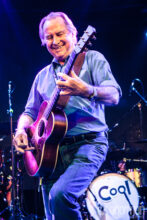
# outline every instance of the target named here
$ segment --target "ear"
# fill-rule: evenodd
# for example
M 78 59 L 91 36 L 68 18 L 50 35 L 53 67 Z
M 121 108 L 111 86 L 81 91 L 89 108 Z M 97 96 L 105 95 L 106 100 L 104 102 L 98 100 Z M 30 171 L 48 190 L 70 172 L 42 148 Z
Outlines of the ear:
M 46 41 L 47 40 L 43 39 L 40 41 L 42 42 L 42 46 L 46 46 Z
M 72 31 L 71 35 L 72 33 L 72 37 L 74 45 L 77 43 L 77 39 L 74 33 Z

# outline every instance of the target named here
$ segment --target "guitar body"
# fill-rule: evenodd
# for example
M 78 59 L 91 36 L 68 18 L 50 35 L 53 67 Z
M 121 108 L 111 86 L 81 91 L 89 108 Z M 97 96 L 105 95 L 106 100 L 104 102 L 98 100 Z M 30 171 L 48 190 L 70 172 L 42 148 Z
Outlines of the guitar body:
M 41 106 L 40 109 L 37 119 L 30 127 L 28 127 L 27 131 L 29 142 L 29 146 L 33 147 L 36 149 L 32 151 L 25 151 L 24 156 L 24 162 L 27 173 L 31 176 L 45 176 L 49 175 L 50 176 L 53 172 L 55 168 L 57 161 L 59 145 L 66 133 L 68 125 L 67 120 L 65 113 L 61 110 L 56 108 L 55 110 L 51 111 L 51 112 L 47 120 L 44 116 L 45 111 L 48 107 L 49 103 L 48 101 L 44 101 Z

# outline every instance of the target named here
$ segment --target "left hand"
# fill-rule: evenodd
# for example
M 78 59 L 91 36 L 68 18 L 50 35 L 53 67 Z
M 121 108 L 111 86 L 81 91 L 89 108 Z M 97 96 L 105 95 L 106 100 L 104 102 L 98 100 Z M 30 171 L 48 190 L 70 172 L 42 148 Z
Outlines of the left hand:
M 60 95 L 71 95 L 76 96 L 89 97 L 92 93 L 93 91 L 92 86 L 89 85 L 78 77 L 74 72 L 75 71 L 71 71 L 71 72 L 70 76 L 63 73 L 58 73 L 58 74 L 63 80 L 64 81 L 60 80 L 57 80 L 56 83 L 61 90 Z

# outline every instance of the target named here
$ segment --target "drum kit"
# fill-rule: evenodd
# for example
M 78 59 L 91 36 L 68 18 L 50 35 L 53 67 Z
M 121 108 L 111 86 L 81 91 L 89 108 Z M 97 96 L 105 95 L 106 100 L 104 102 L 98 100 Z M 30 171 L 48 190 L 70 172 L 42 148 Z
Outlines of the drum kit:
M 88 188 L 85 194 L 80 197 L 79 202 L 81 206 L 81 212 L 84 220 L 123 220 L 136 219 L 147 220 L 147 151 L 147 139 L 142 137 L 144 136 L 147 137 L 147 131 L 146 124 L 144 123 L 140 123 L 140 108 L 141 103 L 139 102 L 133 107 L 129 113 L 125 115 L 122 120 L 113 127 L 109 132 L 109 146 L 110 146 L 106 160 L 103 165 L 101 169 Z M 145 109 L 141 109 L 142 111 L 141 117 L 144 113 L 144 122 L 145 122 L 146 112 L 146 107 Z
M 20 214 L 19 208 L 20 190 L 20 179 L 21 169 L 17 166 L 16 165 L 20 163 L 19 162 L 18 158 L 16 158 L 17 154 L 15 157 L 15 161 L 16 163 L 14 169 L 15 173 L 15 175 L 13 178 L 12 165 L 12 152 L 10 147 L 11 145 L 11 138 L 9 134 L 8 136 L 9 127 L 9 123 L 1 123 L 0 126 L 0 219 L 16 219 L 18 218 L 11 218 L 15 216 L 12 215 L 14 208 L 14 203 L 12 202 L 15 202 L 15 208 L 17 208 L 19 212 L 16 212 Z M 15 186 L 15 194 L 13 194 L 13 189 Z M 6 126 L 7 128 L 7 133 L 6 130 Z
M 138 175 L 138 171 L 136 176 L 136 170 L 133 170 L 133 173 L 125 175 L 117 173 L 103 173 L 94 179 L 88 188 L 86 192 L 79 202 L 81 206 L 81 212 L 84 220 L 121 220 L 140 219 L 145 220 L 147 219 L 146 212 L 147 211 L 146 206 L 146 198 L 140 195 L 140 189 L 147 186 L 139 185 L 137 186 L 139 180 Z
M 8 160 L 6 165 L 4 158 L 5 157 L 4 154 L 4 150 L 3 152 L 0 148 L 0 218 L 1 216 L 6 217 L 8 217 L 10 213 L 9 210 L 9 209 L 11 202 L 11 192 L 12 180 L 12 176 L 10 175 L 11 171 L 9 172 L 5 170 L 8 168 L 6 168 L 7 164 L 9 167 L 10 163 L 10 160 L 9 162 Z

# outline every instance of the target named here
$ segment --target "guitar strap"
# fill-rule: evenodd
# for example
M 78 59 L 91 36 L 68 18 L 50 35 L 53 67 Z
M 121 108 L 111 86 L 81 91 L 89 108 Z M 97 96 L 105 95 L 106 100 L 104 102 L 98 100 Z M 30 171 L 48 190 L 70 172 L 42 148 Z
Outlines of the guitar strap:
M 87 53 L 83 52 L 81 54 L 80 52 L 76 59 L 74 63 L 74 65 L 72 69 L 73 69 L 77 76 L 79 76 L 80 71 L 82 67 L 85 57 L 85 54 Z M 62 109 L 65 107 L 69 100 L 70 96 L 71 95 L 66 95 L 68 96 L 59 96 L 59 99 L 58 99 L 56 107 Z M 69 75 L 70 77 L 70 74 Z

